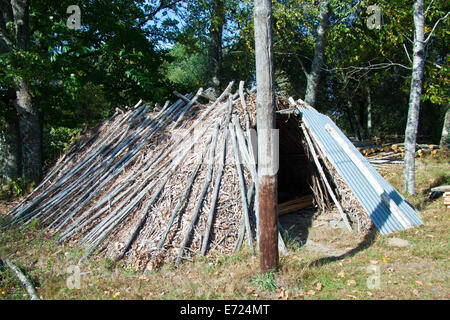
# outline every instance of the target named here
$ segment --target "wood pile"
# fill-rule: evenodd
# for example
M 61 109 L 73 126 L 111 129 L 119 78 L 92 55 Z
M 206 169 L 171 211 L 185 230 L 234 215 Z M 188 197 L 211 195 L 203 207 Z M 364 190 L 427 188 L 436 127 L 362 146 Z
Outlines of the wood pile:
M 394 143 L 396 144 L 384 145 L 377 145 L 371 144 L 368 146 L 360 146 L 356 148 L 367 158 L 371 165 L 377 168 L 386 168 L 386 166 L 393 164 L 403 164 L 404 152 L 404 143 Z M 439 151 L 439 146 L 431 144 L 428 145 L 424 144 L 416 144 L 416 152 L 415 154 L 416 158 L 422 158 L 426 156 L 430 156 L 432 157 L 437 155 Z M 355 146 L 358 145 L 355 141 Z
M 279 216 L 297 211 L 301 209 L 306 208 L 313 205 L 313 197 L 311 196 L 304 196 L 298 199 L 292 200 L 279 204 Z
M 58 236 L 59 242 L 72 241 L 81 244 L 86 250 L 85 258 L 95 252 L 101 252 L 116 259 L 125 259 L 141 268 L 145 267 L 149 261 L 158 258 L 175 260 L 177 264 L 193 255 L 215 252 L 225 253 L 241 246 L 245 236 L 253 251 L 255 235 L 256 216 L 253 203 L 255 198 L 254 186 L 256 179 L 256 164 L 248 144 L 250 125 L 255 122 L 255 103 L 247 107 L 243 84 L 237 94 L 231 94 L 232 82 L 218 99 L 205 105 L 198 103 L 202 88 L 195 95 L 181 96 L 174 104 L 166 103 L 159 112 L 148 112 L 150 107 L 140 102 L 129 112 L 117 112 L 94 131 L 80 138 L 60 159 L 41 184 L 20 204 L 10 212 L 11 223 L 26 227 L 34 222 Z M 250 103 L 255 99 L 247 94 Z
M 444 205 L 446 205 L 448 209 L 449 207 L 450 209 L 450 191 L 446 192 L 444 194 Z
M 437 198 L 443 194 L 443 201 L 445 206 L 447 206 L 447 208 L 450 208 L 450 185 L 444 185 L 440 186 L 432 188 L 431 189 L 430 199 L 433 199 Z

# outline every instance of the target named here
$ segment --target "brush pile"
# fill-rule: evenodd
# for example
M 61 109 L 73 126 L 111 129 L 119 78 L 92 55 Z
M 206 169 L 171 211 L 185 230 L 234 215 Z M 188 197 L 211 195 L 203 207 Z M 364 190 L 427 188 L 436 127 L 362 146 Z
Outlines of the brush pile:
M 183 96 L 171 106 L 168 101 L 159 112 L 148 112 L 149 106 L 138 104 L 128 112 L 117 111 L 112 117 L 90 133 L 79 139 L 60 159 L 42 183 L 20 204 L 10 214 L 12 224 L 18 224 L 25 227 L 33 223 L 48 230 L 58 236 L 59 241 L 75 241 L 86 248 L 86 257 L 95 252 L 103 252 L 108 256 L 117 259 L 125 258 L 137 267 L 145 267 L 149 261 L 175 260 L 177 264 L 195 254 L 204 255 L 208 252 L 228 252 L 239 249 L 242 245 L 245 233 L 252 251 L 257 222 L 253 204 L 255 196 L 256 164 L 249 140 L 249 129 L 256 122 L 254 98 L 244 92 L 243 82 L 238 93 L 231 94 L 232 82 L 218 99 L 205 105 L 198 103 L 202 88 L 194 95 Z M 247 107 L 245 95 L 249 103 Z

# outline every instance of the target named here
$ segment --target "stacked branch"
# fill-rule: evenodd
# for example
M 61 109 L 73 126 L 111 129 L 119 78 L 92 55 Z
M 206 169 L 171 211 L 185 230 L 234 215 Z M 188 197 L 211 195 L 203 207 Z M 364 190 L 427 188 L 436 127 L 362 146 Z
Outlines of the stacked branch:
M 156 111 L 140 101 L 134 108 L 126 112 L 118 111 L 109 119 L 73 144 L 39 186 L 9 214 L 9 225 L 18 225 L 23 228 L 36 223 L 58 237 L 59 242 L 68 241 L 74 242 L 86 249 L 82 261 L 94 253 L 101 253 L 117 260 L 123 259 L 137 268 L 148 270 L 170 260 L 177 265 L 197 255 L 235 252 L 246 244 L 252 252 L 258 240 L 258 182 L 254 130 L 256 119 L 255 95 L 250 91 L 246 91 L 242 81 L 236 91 L 232 94 L 233 81 L 216 100 L 203 105 L 198 102 L 199 97 L 204 96 L 202 89 L 185 97 L 177 92 L 175 104 L 167 103 Z M 324 181 L 324 172 L 313 169 L 314 200 L 324 208 L 332 202 L 330 187 Z M 289 133 L 294 141 L 302 134 L 300 127 Z M 279 250 L 286 255 L 287 251 L 279 232 Z M 322 158 L 328 178 L 333 177 Z M 300 206 L 299 202 L 288 206 L 288 210 Z M 308 143 L 303 138 L 303 147 L 308 150 Z M 314 155 L 307 152 L 312 164 Z M 282 116 L 291 116 L 285 112 Z
M 140 268 L 171 259 L 178 264 L 196 254 L 205 255 L 212 252 L 229 252 L 235 247 L 241 222 L 245 221 L 246 228 L 242 235 L 247 237 L 250 248 L 254 246 L 257 215 L 246 196 L 252 184 L 254 190 L 256 165 L 250 155 L 254 155 L 249 143 L 250 115 L 245 104 L 245 94 L 242 82 L 237 93 L 231 94 L 232 82 L 217 99 L 204 106 L 197 101 L 203 93 L 202 88 L 194 95 L 182 95 L 176 93 L 178 100 L 172 104 L 167 103 L 156 112 L 148 112 L 151 107 L 141 102 L 128 112 L 119 111 L 88 135 L 83 137 L 70 147 L 39 186 L 11 212 L 9 225 L 29 226 L 33 222 L 58 236 L 59 242 L 75 241 L 86 249 L 82 261 L 96 252 L 103 252 L 117 260 L 124 259 Z M 240 124 L 232 119 L 248 119 L 245 134 Z M 242 154 L 246 154 L 246 163 L 241 163 Z

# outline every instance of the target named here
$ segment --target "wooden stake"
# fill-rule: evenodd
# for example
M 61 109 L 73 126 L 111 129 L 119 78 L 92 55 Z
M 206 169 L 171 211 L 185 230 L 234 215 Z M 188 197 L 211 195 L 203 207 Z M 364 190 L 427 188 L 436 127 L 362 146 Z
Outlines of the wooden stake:
M 304 125 L 301 125 L 307 143 L 312 156 L 323 181 L 325 183 L 326 187 L 342 218 L 347 228 L 351 233 L 352 229 L 347 218 L 329 183 L 321 164 L 315 151 L 314 145 L 313 145 L 308 133 Z
M 191 221 L 187 228 L 182 242 L 179 251 L 175 264 L 177 267 L 181 261 L 182 255 L 187 244 L 190 239 L 193 230 L 198 218 L 207 190 L 212 179 L 213 164 L 214 160 L 215 150 L 219 128 L 219 124 L 217 122 L 215 128 L 213 135 L 213 140 L 211 144 L 210 157 L 210 162 L 208 166 L 208 170 L 200 193 L 198 198 L 197 203 L 192 216 Z
M 188 197 L 193 184 L 201 166 L 203 162 L 203 160 L 206 155 L 210 141 L 208 141 L 204 150 L 193 171 L 181 198 L 179 199 L 177 204 L 173 212 L 171 217 L 161 238 L 157 245 L 156 251 L 154 253 L 155 256 L 162 248 L 168 235 L 173 224 L 177 216 L 181 210 L 183 205 Z
M 235 254 L 238 252 L 242 245 L 245 233 L 245 218 L 244 215 L 241 219 L 240 226 L 238 233 L 238 236 L 232 253 Z M 247 191 L 247 204 L 248 208 L 251 208 L 252 201 L 251 201 L 254 195 L 255 191 L 255 182 L 252 181 L 250 186 Z M 255 203 L 252 205 L 255 206 Z
M 228 133 L 225 126 L 223 141 L 222 143 L 221 156 L 219 162 L 219 166 L 214 186 L 213 193 L 211 201 L 211 207 L 208 216 L 206 228 L 204 234 L 201 251 L 200 255 L 203 256 L 206 254 L 207 247 L 209 240 L 211 230 L 215 212 L 216 204 L 219 192 L 221 179 L 224 169 L 225 158 L 226 152 L 226 145 Z
M 254 253 L 253 238 L 251 230 L 248 210 L 245 189 L 245 184 L 242 171 L 242 167 L 240 162 L 237 144 L 236 138 L 236 134 L 232 123 L 229 124 L 229 129 L 233 146 L 235 163 L 238 176 L 240 190 L 242 211 L 244 216 L 248 242 L 251 252 Z

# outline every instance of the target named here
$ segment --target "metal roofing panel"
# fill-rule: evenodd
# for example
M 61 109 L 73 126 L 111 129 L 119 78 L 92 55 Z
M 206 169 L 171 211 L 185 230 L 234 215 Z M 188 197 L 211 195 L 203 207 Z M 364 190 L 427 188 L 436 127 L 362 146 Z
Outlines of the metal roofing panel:
M 361 162 L 367 169 L 369 173 L 382 188 L 387 195 L 393 200 L 400 210 L 401 213 L 412 226 L 417 226 L 423 223 L 411 206 L 406 201 L 369 163 L 328 116 L 321 114 L 313 109 L 297 107 L 312 136 L 335 169 L 342 177 L 370 217 L 377 229 L 383 234 L 387 234 L 399 230 L 405 229 L 405 227 L 399 219 L 392 213 L 388 207 L 382 200 L 380 195 L 369 181 L 368 177 L 362 172 L 345 151 L 344 149 L 325 128 L 328 123 L 348 147 Z

